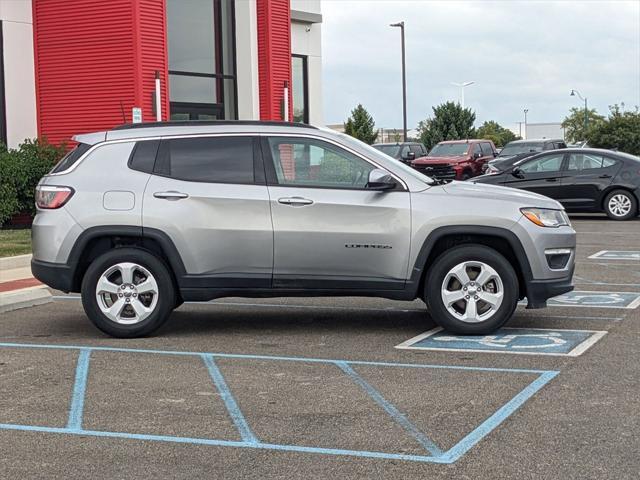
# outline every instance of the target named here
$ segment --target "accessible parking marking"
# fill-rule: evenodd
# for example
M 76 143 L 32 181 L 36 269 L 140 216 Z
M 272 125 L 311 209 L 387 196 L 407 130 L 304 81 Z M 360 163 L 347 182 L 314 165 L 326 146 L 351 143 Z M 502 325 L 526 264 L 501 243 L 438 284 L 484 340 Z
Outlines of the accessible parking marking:
M 574 357 L 581 355 L 605 335 L 607 331 L 579 330 L 541 329 L 533 328 L 503 328 L 491 335 L 456 335 L 450 334 L 438 327 L 410 339 L 396 346 L 397 349 L 431 350 L 440 351 L 501 353 L 535 355 L 569 356 Z
M 0 348 L 11 349 L 45 349 L 77 351 L 78 357 L 67 424 L 65 428 L 50 426 L 0 423 L 0 429 L 124 439 L 169 442 L 187 444 L 259 449 L 383 459 L 389 459 L 446 464 L 454 463 L 498 426 L 560 372 L 555 371 L 509 368 L 494 368 L 459 366 L 392 363 L 388 362 L 358 361 L 293 357 L 156 350 L 41 344 L 0 343 Z M 262 442 L 255 434 L 242 412 L 222 372 L 216 363 L 216 359 L 264 360 L 282 362 L 296 362 L 332 365 L 357 385 L 399 425 L 423 446 L 426 452 L 422 455 L 400 453 L 291 445 Z M 212 378 L 212 386 L 222 398 L 228 414 L 233 421 L 241 437 L 241 441 L 216 438 L 200 438 L 187 436 L 159 435 L 87 429 L 83 428 L 83 416 L 86 411 L 84 400 L 87 390 L 91 355 L 95 352 L 112 352 L 199 357 Z M 472 372 L 494 372 L 535 375 L 535 379 L 449 449 L 442 450 L 409 420 L 406 415 L 390 402 L 375 388 L 354 370 L 353 366 L 368 366 L 417 369 L 435 369 Z
M 590 259 L 595 259 L 618 260 L 635 260 L 640 261 L 640 251 L 620 251 L 606 250 L 602 250 L 588 257 Z
M 590 307 L 602 308 L 636 309 L 640 304 L 640 294 L 635 292 L 614 292 L 592 291 L 574 291 L 552 298 L 547 301 L 548 306 Z

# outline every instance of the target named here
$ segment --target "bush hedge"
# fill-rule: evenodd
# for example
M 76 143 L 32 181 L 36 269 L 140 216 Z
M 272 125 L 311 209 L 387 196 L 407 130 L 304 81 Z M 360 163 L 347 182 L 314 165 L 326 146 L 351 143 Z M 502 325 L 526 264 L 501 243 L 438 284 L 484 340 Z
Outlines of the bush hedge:
M 4 224 L 15 215 L 22 213 L 28 213 L 32 215 L 35 213 L 34 196 L 34 191 L 37 184 L 42 177 L 51 170 L 64 154 L 66 150 L 65 146 L 57 146 L 50 144 L 45 139 L 27 140 L 16 149 L 9 149 L 0 143 L 0 225 Z

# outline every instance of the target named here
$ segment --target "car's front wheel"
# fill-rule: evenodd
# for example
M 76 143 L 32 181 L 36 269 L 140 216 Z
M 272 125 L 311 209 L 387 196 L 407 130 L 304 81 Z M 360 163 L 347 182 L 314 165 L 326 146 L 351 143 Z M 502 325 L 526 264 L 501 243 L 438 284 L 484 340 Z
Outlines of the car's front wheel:
M 605 213 L 612 219 L 617 220 L 626 220 L 636 216 L 638 211 L 638 206 L 636 198 L 632 193 L 625 190 L 615 190 L 607 195 L 604 202 Z
M 456 247 L 446 251 L 438 257 L 428 272 L 425 284 L 425 300 L 433 320 L 445 329 L 454 333 L 483 335 L 488 334 L 504 325 L 512 316 L 517 304 L 519 289 L 517 276 L 512 266 L 500 253 L 486 246 L 470 244 Z
M 147 251 L 133 248 L 119 248 L 101 255 L 90 264 L 83 278 L 81 293 L 83 306 L 88 317 L 97 328 L 114 337 L 127 338 L 145 336 L 159 328 L 168 318 L 176 303 L 176 295 L 173 282 L 168 269 L 162 261 Z

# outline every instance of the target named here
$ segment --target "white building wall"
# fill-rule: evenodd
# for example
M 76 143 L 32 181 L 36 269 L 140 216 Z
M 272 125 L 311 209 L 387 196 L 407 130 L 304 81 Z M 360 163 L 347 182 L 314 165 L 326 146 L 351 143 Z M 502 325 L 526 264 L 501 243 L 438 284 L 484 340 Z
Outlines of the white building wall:
M 35 78 L 33 43 L 32 9 L 31 0 L 0 0 L 0 18 L 2 22 L 4 67 L 7 143 L 10 148 L 15 148 L 27 138 L 37 138 Z
M 259 99 L 258 60 L 257 31 L 257 13 L 256 0 L 235 0 L 236 47 L 237 90 L 238 98 L 238 120 L 260 120 Z
M 291 28 L 291 44 L 292 54 L 307 56 L 309 122 L 314 125 L 324 125 L 322 93 L 322 65 L 321 42 L 321 23 L 308 23 L 293 21 Z M 321 14 L 321 0 L 291 0 L 291 10 L 319 15 Z

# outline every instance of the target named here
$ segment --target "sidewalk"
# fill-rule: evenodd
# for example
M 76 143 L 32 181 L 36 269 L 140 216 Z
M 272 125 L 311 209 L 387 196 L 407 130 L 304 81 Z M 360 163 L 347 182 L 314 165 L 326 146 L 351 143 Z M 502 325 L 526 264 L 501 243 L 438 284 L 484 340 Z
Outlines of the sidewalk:
M 20 256 L 0 258 L 0 313 L 27 307 L 48 303 L 52 301 L 52 296 L 48 289 L 32 276 L 30 267 L 31 255 L 20 255 Z

